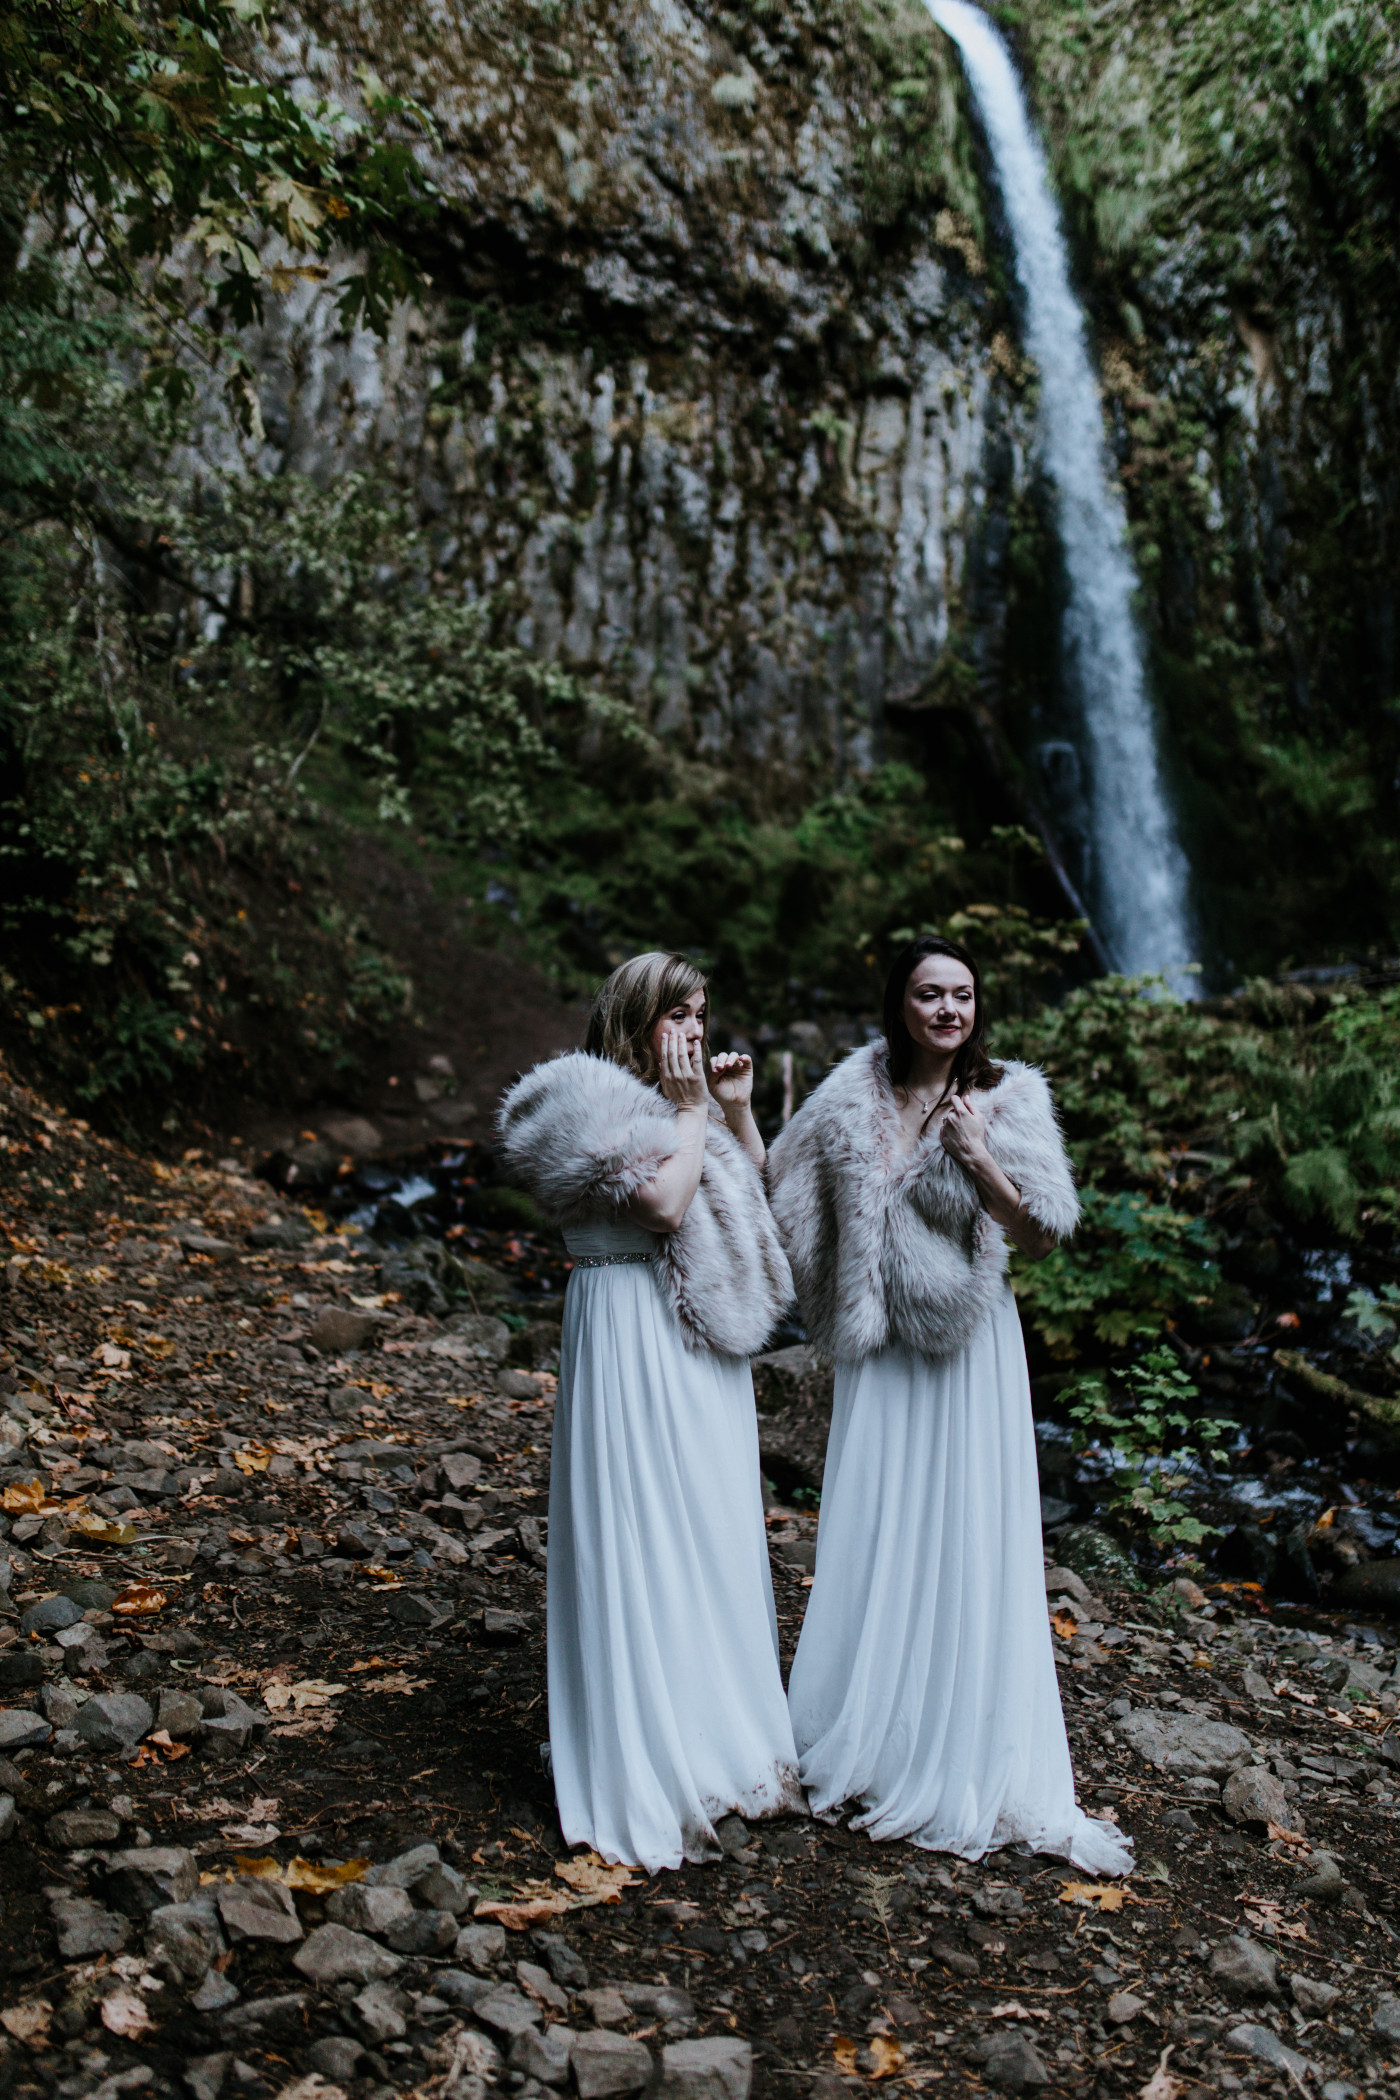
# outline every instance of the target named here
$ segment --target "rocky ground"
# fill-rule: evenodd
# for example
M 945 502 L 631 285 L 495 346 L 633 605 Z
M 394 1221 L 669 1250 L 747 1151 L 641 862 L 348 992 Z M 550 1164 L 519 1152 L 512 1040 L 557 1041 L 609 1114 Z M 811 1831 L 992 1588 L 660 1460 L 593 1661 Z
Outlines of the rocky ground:
M 0 2092 L 39 2100 L 189 2093 L 191 2100 L 531 2096 L 572 2088 L 584 2100 L 660 2087 L 674 2100 L 742 2100 L 748 2090 L 833 2100 L 868 2083 L 1106 2094 L 1312 2089 L 1334 2100 L 1400 2083 L 1395 1864 L 1400 1766 L 1395 1642 L 1386 1629 L 1271 1608 L 1251 1584 L 1116 1589 L 1048 1565 L 1047 1599 L 1082 1799 L 1134 1833 L 1140 1868 L 1121 1889 L 1013 1849 L 973 1866 L 815 1821 L 723 1830 L 723 1860 L 650 1880 L 565 1853 L 544 1768 L 544 1564 L 550 1412 L 562 1273 L 556 1255 L 519 1237 L 479 1235 L 449 1297 L 439 1242 L 406 1259 L 276 1198 L 237 1161 L 165 1165 L 124 1152 L 8 1085 L 0 1098 L 8 1255 L 0 1301 L 0 1905 Z M 798 1633 L 815 1540 L 812 1510 L 774 1506 L 769 1537 L 786 1653 Z M 760 1381 L 792 1410 L 791 1378 L 780 1364 Z

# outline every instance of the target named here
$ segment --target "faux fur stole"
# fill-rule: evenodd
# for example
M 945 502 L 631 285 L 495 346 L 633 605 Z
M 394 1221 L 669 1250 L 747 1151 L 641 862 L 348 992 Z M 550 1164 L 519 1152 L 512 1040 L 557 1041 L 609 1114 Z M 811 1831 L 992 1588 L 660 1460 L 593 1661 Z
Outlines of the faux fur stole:
M 506 1094 L 497 1123 L 504 1162 L 552 1221 L 562 1226 L 620 1214 L 631 1197 L 676 1150 L 675 1110 L 662 1094 L 610 1060 L 573 1051 L 536 1066 Z M 712 1102 L 700 1185 L 677 1231 L 657 1237 L 656 1275 L 689 1346 L 736 1357 L 758 1353 L 792 1300 L 792 1278 L 766 1199 L 761 1175 Z
M 1007 1261 L 1004 1234 L 982 1208 L 972 1179 L 932 1134 L 904 1159 L 884 1042 L 856 1051 L 833 1070 L 798 1112 L 769 1153 L 768 1177 L 773 1210 L 790 1260 L 801 1314 L 814 1345 L 836 1360 L 856 1360 L 896 1341 L 927 1357 L 945 1359 L 965 1348 L 999 1292 Z M 1007 1061 L 999 1085 L 969 1096 L 986 1121 L 989 1151 L 1019 1190 L 1032 1218 L 1057 1239 L 1070 1235 L 1078 1220 L 1078 1203 L 1047 1081 L 1036 1067 Z

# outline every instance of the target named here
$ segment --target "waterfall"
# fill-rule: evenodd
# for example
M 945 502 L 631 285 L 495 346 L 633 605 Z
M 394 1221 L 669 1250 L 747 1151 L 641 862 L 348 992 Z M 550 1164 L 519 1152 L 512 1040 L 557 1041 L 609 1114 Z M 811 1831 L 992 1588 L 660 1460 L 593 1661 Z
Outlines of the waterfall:
M 1041 448 L 1045 471 L 1054 489 L 1067 578 L 1064 654 L 1080 712 L 1090 854 L 1089 887 L 1096 927 L 1116 967 L 1128 973 L 1165 972 L 1179 993 L 1188 993 L 1194 981 L 1179 974 L 1192 957 L 1187 868 L 1165 795 L 1134 605 L 1136 578 L 1128 544 L 1125 509 L 1107 458 L 1099 390 L 1089 351 L 1084 313 L 1071 287 L 1067 249 L 1048 170 L 1009 51 L 986 15 L 966 0 L 924 0 L 933 18 L 958 46 L 994 161 L 1025 304 L 1025 346 L 1041 376 Z

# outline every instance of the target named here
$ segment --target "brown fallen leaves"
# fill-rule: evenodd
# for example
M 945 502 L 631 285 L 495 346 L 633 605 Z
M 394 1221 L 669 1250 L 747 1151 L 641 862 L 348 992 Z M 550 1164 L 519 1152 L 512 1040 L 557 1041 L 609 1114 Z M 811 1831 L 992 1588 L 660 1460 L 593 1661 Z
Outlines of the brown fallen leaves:
M 1095 1884 L 1076 1882 L 1068 1882 L 1062 1886 L 1058 1901 L 1086 1904 L 1096 1904 L 1101 1912 L 1115 1912 L 1122 1909 L 1125 1899 L 1125 1890 L 1113 1884 Z
M 891 2037 L 876 2034 L 866 2043 L 873 2068 L 866 2074 L 873 2082 L 900 2075 L 905 2067 L 905 2056 L 900 2044 Z M 838 2068 L 845 2077 L 857 2077 L 863 2075 L 859 2061 L 860 2045 L 853 2037 L 838 2035 L 833 2046 L 833 2054 Z
M 125 1585 L 113 1600 L 109 1608 L 115 1616 L 139 1616 L 155 1614 L 164 1609 L 168 1601 L 167 1592 L 148 1582 L 134 1581 Z
M 271 1856 L 235 1855 L 234 1872 L 237 1876 L 273 1880 L 290 1889 L 302 1889 L 314 1894 L 323 1894 L 363 1878 L 372 1863 L 366 1856 L 335 1864 L 324 1864 L 307 1860 L 299 1856 L 284 1865 Z M 232 1878 L 211 1875 L 209 1879 Z
M 529 1881 L 510 1895 L 478 1901 L 473 1915 L 493 1921 L 512 1931 L 524 1931 L 567 1911 L 620 1902 L 622 1889 L 633 1886 L 638 1877 L 632 1867 L 608 1865 L 592 1852 L 555 1864 L 555 1875 L 566 1883 L 571 1893 L 565 1893 L 546 1881 Z

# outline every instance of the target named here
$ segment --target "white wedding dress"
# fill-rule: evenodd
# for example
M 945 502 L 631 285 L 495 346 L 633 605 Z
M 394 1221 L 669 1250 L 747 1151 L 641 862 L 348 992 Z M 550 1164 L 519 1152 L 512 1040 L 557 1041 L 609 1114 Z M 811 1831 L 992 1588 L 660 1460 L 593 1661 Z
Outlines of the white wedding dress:
M 550 1748 L 561 1826 L 569 1844 L 589 1844 L 606 1859 L 655 1870 L 718 1855 L 715 1820 L 731 1812 L 750 1818 L 805 1811 L 781 1676 L 761 1492 L 755 1403 L 748 1361 L 689 1348 L 646 1259 L 575 1268 L 567 1290 L 553 1438 L 548 1556 L 548 1669 Z M 631 1222 L 601 1222 L 565 1232 L 573 1258 L 654 1253 L 656 1237 Z
M 1023 1339 L 1009 1284 L 964 1351 L 948 1361 L 925 1360 L 899 1345 L 837 1368 L 832 1426 L 826 1457 L 814 1584 L 791 1677 L 790 1707 L 812 1809 L 819 1814 L 852 1800 L 863 1804 L 858 1823 L 877 1839 L 900 1839 L 972 1859 L 1016 1839 L 1095 1874 L 1124 1874 L 1134 1864 L 1130 1840 L 1077 1807 L 1047 1618 L 1033 1422 Z

